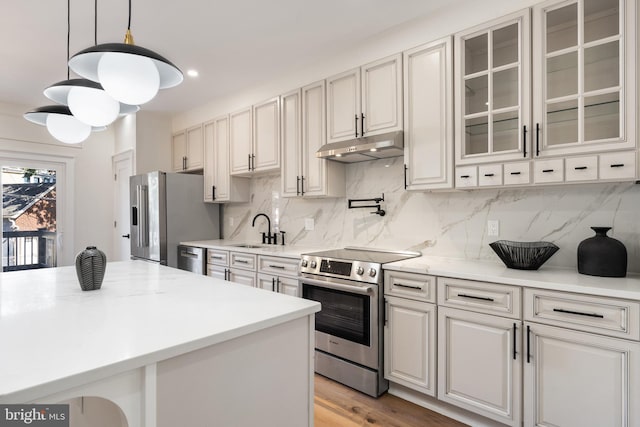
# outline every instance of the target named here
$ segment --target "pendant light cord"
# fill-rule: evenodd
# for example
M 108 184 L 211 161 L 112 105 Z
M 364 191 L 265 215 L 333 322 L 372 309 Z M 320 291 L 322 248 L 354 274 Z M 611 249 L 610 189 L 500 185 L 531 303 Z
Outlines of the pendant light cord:
M 97 18 L 98 14 L 97 9 L 97 0 L 95 0 L 94 3 L 94 45 L 97 45 Z
M 68 64 L 70 56 L 70 0 L 67 0 L 67 64 Z M 67 66 L 67 80 L 71 79 L 70 78 L 70 68 L 71 67 Z
M 131 20 L 131 0 L 129 0 L 128 5 L 129 3 L 129 8 L 128 13 L 129 11 L 128 21 L 128 25 L 127 29 L 130 30 Z

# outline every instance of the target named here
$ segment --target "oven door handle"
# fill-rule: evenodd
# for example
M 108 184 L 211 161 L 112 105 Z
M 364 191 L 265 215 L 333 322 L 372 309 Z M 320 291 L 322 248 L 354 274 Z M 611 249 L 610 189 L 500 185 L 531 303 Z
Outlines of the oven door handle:
M 374 287 L 370 285 L 365 285 L 359 286 L 340 283 L 334 282 L 329 282 L 318 280 L 310 279 L 305 277 L 303 278 L 299 278 L 299 282 L 304 285 L 304 284 L 308 284 L 314 286 L 325 288 L 340 290 L 365 295 L 372 293 Z

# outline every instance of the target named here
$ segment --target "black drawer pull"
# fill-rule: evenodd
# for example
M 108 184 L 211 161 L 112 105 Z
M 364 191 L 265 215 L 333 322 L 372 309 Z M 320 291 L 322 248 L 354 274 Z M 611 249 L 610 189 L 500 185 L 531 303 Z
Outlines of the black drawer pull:
M 586 170 L 587 168 L 587 166 L 579 166 L 574 168 L 576 170 Z
M 486 177 L 492 177 L 496 174 L 490 173 L 486 174 L 483 175 Z
M 471 295 L 463 294 L 458 293 L 457 295 L 458 297 L 474 299 L 480 300 L 493 302 L 494 300 L 493 298 L 487 297 L 483 297 Z
M 392 286 L 397 287 L 409 288 L 410 289 L 422 290 L 422 286 L 416 286 L 408 285 L 396 282 L 395 281 L 392 285 Z
M 510 172 L 510 175 L 519 175 L 522 173 L 518 171 L 515 172 Z
M 283 271 L 286 267 L 285 266 L 277 265 L 268 265 L 268 267 L 278 269 L 282 269 Z
M 214 259 L 219 260 L 223 260 L 224 258 L 223 256 L 215 255 L 211 257 Z
M 517 354 L 516 340 L 517 330 L 517 326 L 515 322 L 513 325 L 513 338 L 512 336 L 513 342 L 513 360 L 516 360 Z
M 531 332 L 530 327 L 531 326 L 527 325 L 527 337 L 526 342 L 527 348 L 526 353 L 527 351 L 527 363 L 530 363 L 530 336 Z
M 249 261 L 247 260 L 240 259 L 236 259 L 235 261 L 236 263 L 249 264 Z
M 611 168 L 615 168 L 624 167 L 624 164 L 611 164 L 610 166 Z
M 588 313 L 580 312 L 569 310 L 554 308 L 553 311 L 562 313 L 578 315 L 591 317 L 600 318 L 604 318 L 604 315 L 599 314 L 595 313 Z
M 554 169 L 546 169 L 542 170 L 543 173 L 547 173 L 554 172 Z
M 470 178 L 470 175 L 462 175 L 459 177 L 465 179 Z

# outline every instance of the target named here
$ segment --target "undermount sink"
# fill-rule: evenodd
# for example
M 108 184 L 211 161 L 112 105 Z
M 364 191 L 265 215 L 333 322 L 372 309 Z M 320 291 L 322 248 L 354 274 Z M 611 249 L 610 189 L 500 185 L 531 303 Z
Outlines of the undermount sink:
M 241 244 L 236 244 L 228 245 L 233 247 L 250 248 L 262 248 L 265 246 L 257 244 L 253 244 L 239 243 Z

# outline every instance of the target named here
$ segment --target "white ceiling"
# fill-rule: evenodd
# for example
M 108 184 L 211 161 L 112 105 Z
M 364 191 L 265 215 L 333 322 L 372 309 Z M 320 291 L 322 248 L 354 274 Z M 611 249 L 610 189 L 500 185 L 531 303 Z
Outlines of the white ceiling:
M 143 108 L 149 110 L 175 113 L 203 105 L 221 96 L 274 79 L 283 72 L 329 58 L 338 50 L 356 45 L 372 35 L 402 23 L 428 14 L 454 2 L 448 0 L 132 0 L 132 32 L 137 45 L 153 50 L 176 64 L 186 74 L 187 69 L 196 68 L 201 75 L 195 79 L 185 77 L 185 82 L 176 88 L 165 90 Z M 41 94 L 44 88 L 66 78 L 67 0 L 14 0 L 3 2 L 0 18 L 0 102 L 36 107 L 53 103 Z M 127 24 L 128 0 L 98 0 L 97 43 L 122 42 Z M 94 44 L 94 0 L 71 0 L 70 55 Z

